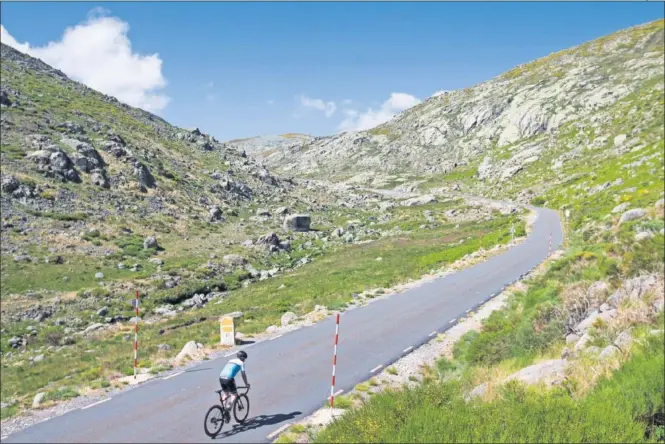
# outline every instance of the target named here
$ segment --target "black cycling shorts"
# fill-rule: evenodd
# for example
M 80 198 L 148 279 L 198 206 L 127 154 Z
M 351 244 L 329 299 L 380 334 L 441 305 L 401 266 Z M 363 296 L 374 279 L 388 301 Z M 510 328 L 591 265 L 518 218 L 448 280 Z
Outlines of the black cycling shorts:
M 237 392 L 236 383 L 235 385 L 235 380 L 233 379 L 220 378 L 220 384 L 223 391 L 227 393 L 236 394 Z

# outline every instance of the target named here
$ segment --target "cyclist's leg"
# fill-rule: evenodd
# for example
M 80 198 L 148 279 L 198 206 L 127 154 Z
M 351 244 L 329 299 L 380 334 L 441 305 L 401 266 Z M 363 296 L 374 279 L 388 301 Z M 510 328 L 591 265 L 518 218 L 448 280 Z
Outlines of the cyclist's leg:
M 232 407 L 234 402 L 237 397 L 237 388 L 235 383 L 235 379 L 230 379 L 228 383 L 229 390 L 230 394 L 229 408 L 231 408 Z
M 228 397 L 228 391 L 229 389 L 227 381 L 221 378 L 219 378 L 221 388 L 222 388 L 221 400 L 223 404 L 225 403 Z

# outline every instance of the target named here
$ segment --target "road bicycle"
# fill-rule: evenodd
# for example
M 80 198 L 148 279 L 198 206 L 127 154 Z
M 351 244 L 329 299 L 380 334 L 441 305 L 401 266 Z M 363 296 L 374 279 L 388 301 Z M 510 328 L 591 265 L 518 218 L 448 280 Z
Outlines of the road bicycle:
M 221 401 L 221 395 L 224 390 L 215 390 L 221 402 L 210 407 L 205 416 L 204 425 L 204 431 L 209 437 L 214 438 L 220 433 L 225 422 L 229 424 L 231 416 L 230 412 Z M 243 394 L 238 393 L 231 408 L 234 418 L 238 424 L 242 424 L 246 421 L 248 416 L 250 403 L 247 394 L 250 387 L 243 386 L 236 389 L 246 389 Z

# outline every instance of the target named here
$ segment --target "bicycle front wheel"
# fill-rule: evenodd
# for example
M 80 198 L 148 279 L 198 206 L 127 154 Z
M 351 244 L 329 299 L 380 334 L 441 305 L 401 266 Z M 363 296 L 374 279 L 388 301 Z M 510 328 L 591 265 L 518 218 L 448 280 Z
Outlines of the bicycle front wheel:
M 237 422 L 241 424 L 245 422 L 248 416 L 249 412 L 249 406 L 250 406 L 248 397 L 244 394 L 238 396 L 234 402 L 233 409 L 234 418 Z
M 220 433 L 222 428 L 224 424 L 224 413 L 222 409 L 219 405 L 215 405 L 210 408 L 206 414 L 204 422 L 204 431 L 209 437 L 214 438 Z

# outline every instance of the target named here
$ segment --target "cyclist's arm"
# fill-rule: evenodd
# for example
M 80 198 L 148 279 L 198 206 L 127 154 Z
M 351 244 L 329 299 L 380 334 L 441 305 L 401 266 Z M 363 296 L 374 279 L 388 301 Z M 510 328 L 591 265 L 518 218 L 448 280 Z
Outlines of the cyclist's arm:
M 248 383 L 245 371 L 241 371 L 241 375 L 243 380 L 245 384 L 245 385 L 249 387 L 249 383 Z

